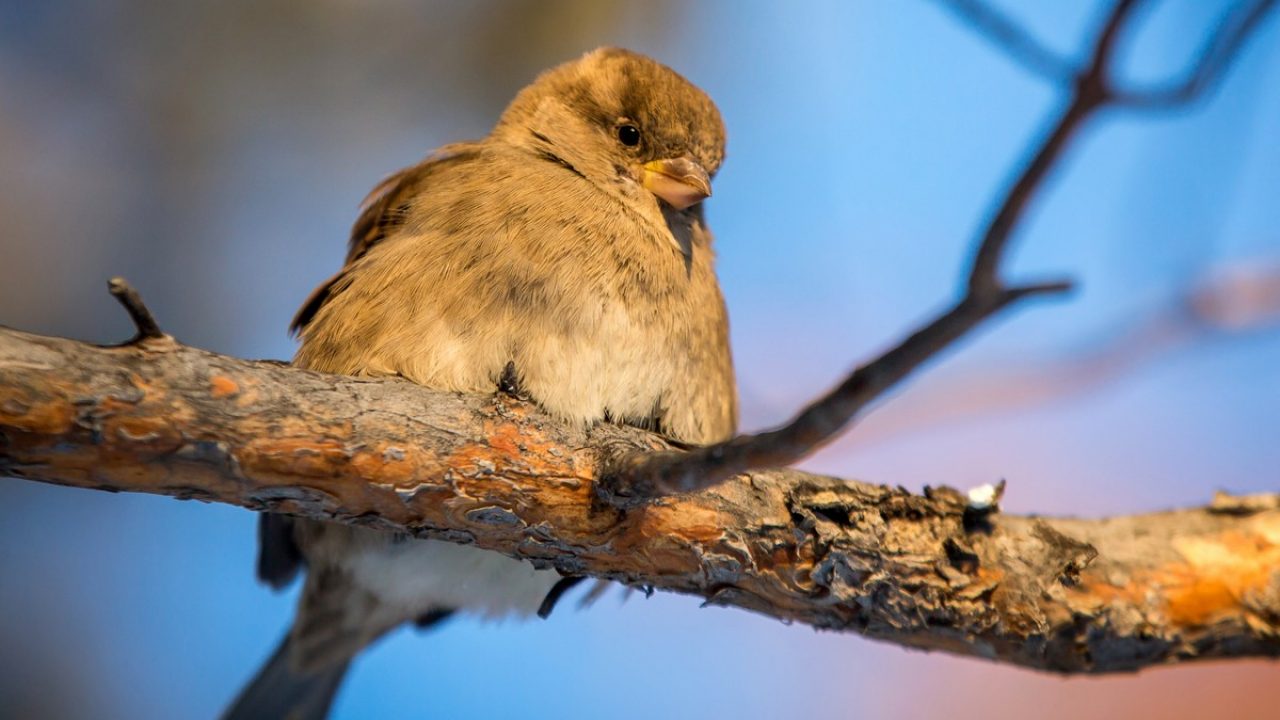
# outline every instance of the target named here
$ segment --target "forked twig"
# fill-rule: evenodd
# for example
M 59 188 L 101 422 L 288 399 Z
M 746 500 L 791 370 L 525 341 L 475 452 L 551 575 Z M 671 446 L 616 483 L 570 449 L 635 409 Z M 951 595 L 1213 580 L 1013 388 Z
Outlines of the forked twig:
M 1076 71 L 1069 62 L 1044 46 L 1030 33 L 1008 17 L 980 0 L 940 0 L 941 4 L 955 15 L 958 19 L 1029 71 L 1054 82 L 1068 82 Z
M 1130 108 L 1150 110 L 1170 109 L 1190 104 L 1205 96 L 1213 89 L 1244 43 L 1275 6 L 1275 0 L 1257 0 L 1251 4 L 1247 3 L 1228 12 L 1203 47 L 1191 72 L 1181 81 L 1159 89 L 1137 90 L 1121 90 L 1115 92 L 1115 104 Z

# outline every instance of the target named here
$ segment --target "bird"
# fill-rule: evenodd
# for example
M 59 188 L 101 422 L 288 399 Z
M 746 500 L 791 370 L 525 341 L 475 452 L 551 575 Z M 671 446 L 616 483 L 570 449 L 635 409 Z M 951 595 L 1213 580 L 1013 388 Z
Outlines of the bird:
M 737 402 L 727 316 L 703 203 L 725 156 L 725 129 L 719 110 L 707 94 L 672 69 L 638 52 L 604 46 L 544 72 L 515 96 L 484 139 L 446 145 L 420 163 L 391 175 L 369 194 L 352 229 L 344 266 L 306 299 L 290 327 L 302 341 L 292 363 L 308 369 L 355 376 L 400 377 L 430 388 L 473 393 L 518 392 L 561 421 L 586 425 L 608 422 L 644 427 L 687 447 L 720 442 L 735 434 Z M 294 623 L 272 656 L 224 714 L 224 718 L 326 718 L 347 667 L 363 648 L 402 624 L 430 627 L 459 612 L 491 618 L 531 616 L 548 600 L 562 577 L 557 573 L 495 552 L 379 530 L 266 513 L 260 516 L 258 578 L 279 590 L 306 569 Z

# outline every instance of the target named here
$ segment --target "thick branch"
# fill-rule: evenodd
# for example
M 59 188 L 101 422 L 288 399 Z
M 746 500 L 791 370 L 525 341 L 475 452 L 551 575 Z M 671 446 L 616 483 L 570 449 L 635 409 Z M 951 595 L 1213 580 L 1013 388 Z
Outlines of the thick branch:
M 1280 500 L 1272 495 L 1244 500 L 1220 499 L 1210 508 L 1090 521 L 978 514 L 957 492 L 942 488 L 918 497 L 905 491 L 788 471 L 752 473 L 696 495 L 665 498 L 629 512 L 600 505 L 593 491 L 602 452 L 662 448 L 661 439 L 635 429 L 604 425 L 589 430 L 560 424 L 507 395 L 469 396 L 430 391 L 409 383 L 328 376 L 269 362 L 242 361 L 164 342 L 105 348 L 0 329 L 0 473 L 71 486 L 195 498 L 404 531 L 493 549 L 563 571 L 698 595 L 710 602 L 925 649 L 937 649 L 1045 670 L 1102 673 L 1201 658 L 1280 655 Z

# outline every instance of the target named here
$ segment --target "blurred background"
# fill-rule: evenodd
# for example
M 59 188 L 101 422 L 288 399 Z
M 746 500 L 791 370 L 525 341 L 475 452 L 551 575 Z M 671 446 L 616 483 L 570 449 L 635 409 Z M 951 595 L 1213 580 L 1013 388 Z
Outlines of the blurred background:
M 339 266 L 357 203 L 381 177 L 447 142 L 484 135 L 508 99 L 539 71 L 604 43 L 629 46 L 674 66 L 717 100 L 730 130 L 729 156 L 707 211 L 717 239 L 748 429 L 774 424 L 954 297 L 965 261 L 989 208 L 1062 97 L 932 2 L 730 2 L 301 0 L 0 0 L 0 324 L 98 342 L 122 341 L 132 329 L 104 288 L 109 275 L 128 276 L 171 334 L 189 344 L 248 358 L 290 358 L 295 346 L 284 330 L 301 299 Z M 1082 281 L 1072 298 L 1023 305 L 948 354 L 851 433 L 806 464 L 814 470 L 909 487 L 1008 480 L 1007 511 L 1098 516 L 1204 503 L 1215 489 L 1246 493 L 1280 488 L 1280 134 L 1280 23 L 1271 19 L 1240 57 L 1217 94 L 1189 111 L 1150 115 L 1111 113 L 1088 126 L 1019 231 L 1012 272 L 1023 277 L 1069 274 Z M 797 628 L 735 610 L 700 609 L 697 599 L 663 594 L 621 602 L 618 592 L 580 613 L 567 601 L 548 622 L 489 624 L 463 618 L 427 636 L 398 631 L 358 660 L 336 704 L 337 718 L 692 717 L 952 718 L 1275 717 L 1280 665 L 1252 662 L 1190 666 L 1105 679 L 1065 679 Z M 0 716 L 7 718 L 214 718 L 274 647 L 290 618 L 297 590 L 276 596 L 253 580 L 255 515 L 232 507 L 0 482 Z M 1183 72 L 1228 2 L 1162 0 L 1141 13 L 1124 45 L 1124 77 L 1141 83 Z M 1053 50 L 1077 59 L 1104 8 L 1092 2 L 1002 4 Z

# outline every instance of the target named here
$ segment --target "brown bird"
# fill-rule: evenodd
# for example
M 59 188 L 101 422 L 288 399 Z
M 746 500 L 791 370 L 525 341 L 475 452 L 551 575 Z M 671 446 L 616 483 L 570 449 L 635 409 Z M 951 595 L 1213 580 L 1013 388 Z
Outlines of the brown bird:
M 724 128 L 716 107 L 703 92 L 666 66 L 627 50 L 603 48 L 546 72 L 519 93 L 484 140 L 448 145 L 424 162 L 393 175 L 373 190 L 354 226 L 344 269 L 313 292 L 292 322 L 302 341 L 294 364 L 322 371 L 365 376 L 398 375 L 431 388 L 479 393 L 515 386 L 551 413 L 576 424 L 609 421 L 650 428 L 684 444 L 706 444 L 731 437 L 736 425 L 736 400 L 726 313 L 713 268 L 714 257 L 701 206 L 724 156 Z M 308 571 L 294 625 L 273 657 L 227 713 L 228 718 L 325 717 L 348 663 L 363 647 L 404 622 L 428 626 L 459 610 L 491 617 L 533 614 L 560 579 L 557 574 L 499 554 L 445 542 L 417 539 L 348 526 L 264 514 L 260 527 L 259 577 L 277 588 L 289 583 L 304 563 Z

